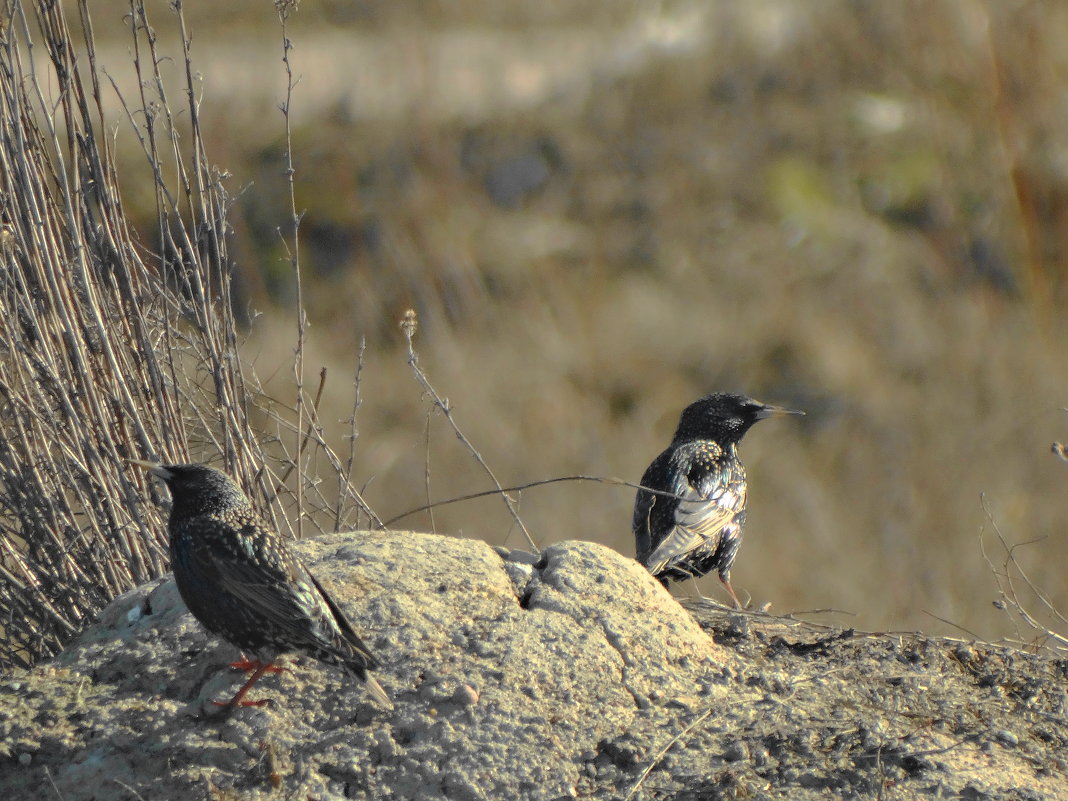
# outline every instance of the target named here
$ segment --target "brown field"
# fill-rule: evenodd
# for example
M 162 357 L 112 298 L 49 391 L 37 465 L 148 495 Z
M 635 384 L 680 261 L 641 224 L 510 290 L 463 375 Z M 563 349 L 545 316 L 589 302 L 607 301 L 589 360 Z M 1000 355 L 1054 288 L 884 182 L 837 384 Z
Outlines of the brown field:
M 408 307 L 417 310 L 419 362 L 454 409 L 454 419 L 505 485 L 574 473 L 635 480 L 669 439 L 680 409 L 702 393 L 730 389 L 805 409 L 807 418 L 762 423 L 742 444 L 751 479 L 747 535 L 734 572 L 736 588 L 779 611 L 833 608 L 844 625 L 998 637 L 1016 634 L 1012 617 L 992 606 L 999 589 L 979 542 L 1000 566 L 1006 555 L 991 533 L 996 522 L 1030 578 L 1059 610 L 1068 611 L 1067 466 L 1050 455 L 1049 442 L 1068 435 L 1068 334 L 1063 317 L 1068 227 L 1067 7 L 1058 2 L 722 2 L 596 3 L 575 1 L 547 4 L 481 3 L 303 4 L 289 30 L 297 76 L 291 114 L 308 338 L 305 353 L 306 383 L 329 368 L 319 414 L 329 439 L 344 453 L 357 349 L 365 336 L 356 474 L 379 516 L 493 486 L 414 381 L 398 322 Z M 261 3 L 215 3 L 208 12 L 186 5 L 203 87 L 202 112 L 210 159 L 232 174 L 234 245 L 240 302 L 255 310 L 243 354 L 281 402 L 290 397 L 296 336 L 293 282 L 277 230 L 287 217 L 281 35 L 272 9 Z M 588 538 L 632 554 L 629 524 L 632 490 L 593 482 L 528 489 L 521 497 L 521 517 L 539 543 Z M 523 546 L 500 499 L 486 498 L 407 518 L 403 525 Z M 120 3 L 100 3 L 94 21 L 104 65 L 128 92 Z M 142 231 L 152 231 L 152 208 L 138 208 L 141 158 L 120 121 L 116 123 L 127 199 Z M 174 40 L 173 19 L 163 5 L 152 10 L 162 41 Z M 700 588 L 721 598 L 717 582 L 706 578 Z

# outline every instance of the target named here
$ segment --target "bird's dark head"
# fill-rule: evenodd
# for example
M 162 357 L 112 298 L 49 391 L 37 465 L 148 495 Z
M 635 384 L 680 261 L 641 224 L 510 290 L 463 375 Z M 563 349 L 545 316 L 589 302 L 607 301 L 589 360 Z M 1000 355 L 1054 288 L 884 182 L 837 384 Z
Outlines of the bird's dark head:
M 172 498 L 172 518 L 190 515 L 211 513 L 249 506 L 250 501 L 238 485 L 225 474 L 218 470 L 203 464 L 183 464 L 169 465 L 141 462 L 136 463 L 148 468 L 149 474 L 162 479 L 170 490 Z
M 683 412 L 675 436 L 675 440 L 710 439 L 725 444 L 738 442 L 756 421 L 767 418 L 788 415 L 804 415 L 801 411 L 765 404 L 743 395 L 730 393 L 715 393 L 706 396 L 689 405 Z

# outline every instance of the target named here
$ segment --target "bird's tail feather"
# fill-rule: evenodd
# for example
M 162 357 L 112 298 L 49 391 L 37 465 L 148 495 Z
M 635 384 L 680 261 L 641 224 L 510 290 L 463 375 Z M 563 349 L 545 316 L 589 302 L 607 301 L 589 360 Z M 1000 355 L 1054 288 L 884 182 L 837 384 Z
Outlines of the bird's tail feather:
M 381 706 L 388 710 L 394 709 L 394 705 L 388 695 L 375 678 L 365 673 L 363 678 L 368 692 L 375 701 Z
M 647 567 L 653 575 L 658 575 L 669 567 L 677 560 L 705 542 L 706 538 L 699 533 L 676 527 L 675 533 L 665 539 L 647 559 L 645 563 Z

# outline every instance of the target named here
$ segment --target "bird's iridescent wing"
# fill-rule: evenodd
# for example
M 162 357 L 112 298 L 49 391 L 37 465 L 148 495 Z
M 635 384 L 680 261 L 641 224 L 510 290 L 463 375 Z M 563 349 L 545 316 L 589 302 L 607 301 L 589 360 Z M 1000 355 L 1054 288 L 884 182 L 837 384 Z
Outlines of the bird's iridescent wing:
M 374 669 L 378 667 L 378 662 L 373 656 L 356 633 L 348 619 L 315 577 L 308 572 L 308 576 L 314 584 L 323 600 L 329 609 L 334 621 L 337 625 L 339 635 L 334 638 L 335 647 L 348 663 L 358 664 L 365 669 Z
M 345 661 L 365 662 L 370 669 L 378 664 L 356 636 L 347 620 L 304 565 L 284 547 L 254 547 L 253 538 L 265 536 L 263 527 L 251 523 L 238 529 L 236 539 L 231 541 L 238 550 L 195 551 L 192 555 L 195 569 L 236 600 L 251 618 L 260 620 L 268 632 L 276 633 L 275 639 L 332 653 Z M 352 633 L 355 643 L 342 633 Z
M 632 517 L 632 527 L 636 540 L 636 558 L 644 564 L 656 546 L 653 533 L 656 529 L 656 521 L 662 513 L 661 508 L 667 508 L 675 500 L 666 495 L 658 495 L 645 490 L 638 490 Z M 660 479 L 669 469 L 671 453 L 668 449 L 659 455 L 646 470 L 641 479 L 641 486 L 657 489 L 662 489 Z
M 745 510 L 746 486 L 744 480 L 736 481 L 732 470 L 726 468 L 722 471 L 709 471 L 694 485 L 687 476 L 681 476 L 675 491 L 680 498 L 674 514 L 675 526 L 649 557 L 645 564 L 655 576 L 667 569 L 686 562 L 695 552 L 710 554 L 717 549 L 723 529 L 733 522 L 740 511 Z

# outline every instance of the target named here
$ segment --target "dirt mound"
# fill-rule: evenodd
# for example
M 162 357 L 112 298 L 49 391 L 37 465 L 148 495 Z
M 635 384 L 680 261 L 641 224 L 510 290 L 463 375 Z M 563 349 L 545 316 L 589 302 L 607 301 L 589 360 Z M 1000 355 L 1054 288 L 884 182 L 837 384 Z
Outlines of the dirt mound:
M 254 693 L 272 703 L 213 718 L 209 699 L 227 696 L 240 679 L 224 668 L 235 651 L 206 633 L 187 613 L 169 577 L 117 598 L 94 626 L 53 662 L 0 683 L 0 797 L 83 799 L 431 798 L 474 799 L 861 797 L 1067 798 L 1068 664 L 984 644 L 836 630 L 756 613 L 735 613 L 706 603 L 681 606 L 637 564 L 602 546 L 575 541 L 551 546 L 541 557 L 491 548 L 483 542 L 404 532 L 343 534 L 302 542 L 297 547 L 352 618 L 384 665 L 377 675 L 398 706 L 392 713 L 379 709 L 341 672 L 311 660 L 289 658 L 290 670 L 262 681 Z

